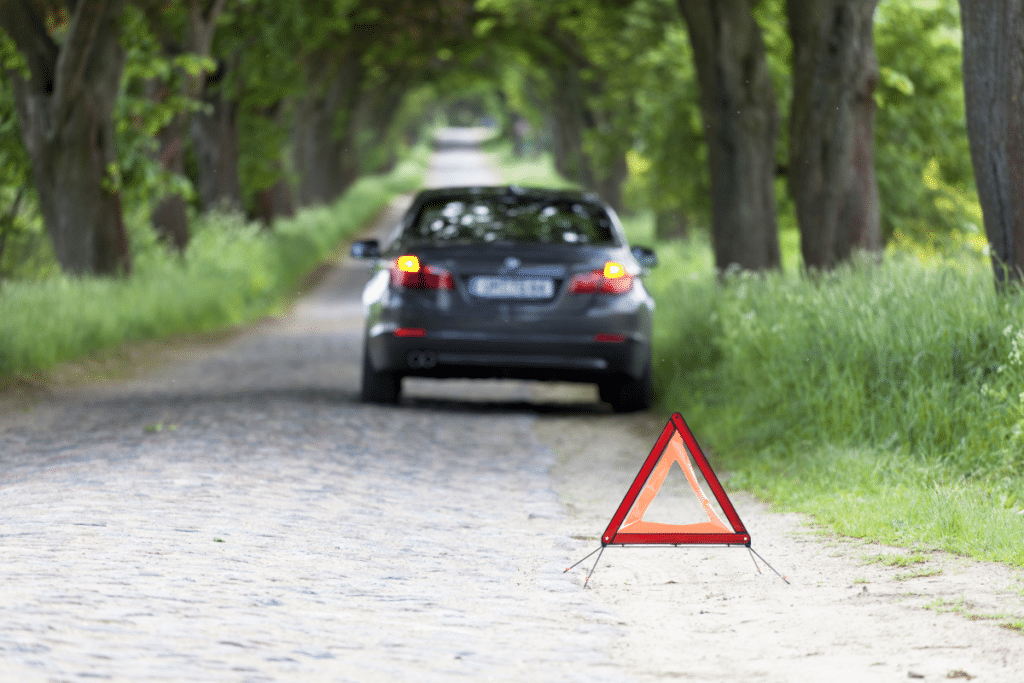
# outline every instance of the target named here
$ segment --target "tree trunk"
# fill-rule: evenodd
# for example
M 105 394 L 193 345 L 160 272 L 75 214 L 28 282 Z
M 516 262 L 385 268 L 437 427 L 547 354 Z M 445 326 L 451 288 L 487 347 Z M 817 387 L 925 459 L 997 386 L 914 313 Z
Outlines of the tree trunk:
M 972 161 L 985 227 L 991 250 L 995 281 L 1001 291 L 1009 281 L 1024 281 L 1024 110 L 1020 97 L 1024 90 L 1024 3 L 1020 0 L 960 0 L 963 37 L 963 67 L 967 126 Z
M 353 113 L 349 120 L 349 129 L 347 133 L 350 140 L 356 144 L 356 153 L 354 166 L 356 176 L 363 172 L 376 174 L 389 172 L 397 163 L 396 146 L 398 142 L 394 124 L 400 111 L 405 92 L 405 85 L 403 79 L 389 76 L 385 80 L 369 87 L 364 87 L 359 96 Z
M 215 0 L 205 13 L 199 0 L 189 0 L 184 44 L 186 51 L 204 57 L 209 57 L 218 18 L 224 7 L 226 0 Z M 158 200 L 150 216 L 154 227 L 161 236 L 180 251 L 184 251 L 189 241 L 189 233 L 186 202 L 180 194 L 172 194 Z M 158 160 L 163 170 L 179 176 L 184 176 L 184 149 L 191 121 L 190 114 L 178 113 L 157 136 L 159 145 Z M 197 99 L 201 97 L 205 85 L 206 73 L 183 74 L 181 93 L 186 99 Z M 156 94 L 160 99 L 168 96 L 165 88 Z M 169 51 L 165 40 L 165 53 Z
M 64 271 L 75 274 L 113 274 L 131 271 L 130 247 L 122 216 L 112 115 L 124 62 L 117 21 L 125 0 L 81 0 L 73 6 L 64 42 L 57 47 L 30 2 L 15 0 L 0 1 L 0 26 L 10 35 L 29 65 L 30 75 L 28 81 L 18 73 L 11 73 L 22 135 L 30 159 L 41 212 L 57 258 Z
M 269 106 L 248 112 L 249 124 L 253 129 L 248 135 L 258 135 L 260 160 L 248 159 L 250 176 L 247 181 L 254 189 L 251 217 L 260 220 L 267 228 L 271 227 L 276 219 L 294 217 L 295 211 L 292 190 L 285 168 L 284 150 L 276 131 L 287 130 L 287 108 L 285 100 L 281 99 Z
M 586 140 L 588 135 L 599 135 L 610 127 L 600 111 L 594 109 L 588 100 L 594 94 L 592 85 L 584 82 L 580 75 L 581 65 L 568 61 L 555 72 L 554 82 L 557 89 L 551 128 L 553 157 L 556 170 L 566 178 L 596 193 L 616 211 L 622 211 L 622 185 L 628 174 L 624 149 L 607 148 L 603 150 L 606 158 L 602 163 L 598 163 L 587 149 Z
M 689 220 L 687 214 L 680 208 L 667 209 L 656 212 L 655 217 L 655 237 L 657 241 L 678 240 L 683 240 L 687 238 L 689 234 Z
M 157 201 L 151 213 L 151 219 L 154 228 L 161 237 L 179 251 L 184 251 L 189 241 L 189 232 L 186 202 L 180 194 L 170 194 Z M 158 161 L 162 170 L 178 175 L 184 175 L 184 151 L 187 122 L 184 116 L 179 114 L 157 134 L 158 146 Z
M 222 87 L 208 87 L 204 99 L 210 108 L 210 113 L 198 112 L 192 118 L 191 132 L 198 165 L 198 193 L 203 211 L 215 208 L 237 209 L 243 205 L 238 167 L 238 102 L 227 99 L 222 93 Z
M 345 191 L 358 174 L 358 164 L 351 122 L 366 73 L 357 58 L 351 57 L 344 60 L 339 71 L 317 92 L 316 82 L 319 78 L 313 77 L 314 87 L 300 102 L 297 113 L 294 146 L 295 162 L 299 177 L 299 203 L 303 206 L 331 203 Z
M 529 132 L 529 125 L 528 121 L 516 112 L 510 112 L 508 118 L 508 124 L 506 133 L 512 142 L 512 152 L 514 157 L 518 158 L 522 158 L 526 156 L 527 136 Z
M 268 188 L 256 191 L 254 198 L 254 217 L 262 222 L 265 226 L 270 227 L 276 219 L 293 217 L 295 212 L 291 189 L 287 179 L 282 177 Z
M 629 173 L 625 152 L 612 152 L 610 163 L 606 165 L 602 164 L 602 171 L 594 171 L 595 178 L 594 189 L 600 197 L 606 201 L 615 211 L 620 213 L 624 211 L 622 187 Z
M 586 101 L 586 95 L 576 67 L 567 63 L 560 67 L 555 80 L 556 89 L 553 116 L 552 136 L 554 164 L 557 171 L 567 179 L 585 187 L 593 189 L 595 184 L 590 161 L 584 149 L 584 131 L 594 125 L 594 120 Z
M 873 15 L 878 0 L 787 0 L 790 33 L 794 47 L 794 85 L 790 129 L 789 189 L 795 203 L 805 267 L 825 271 L 850 258 L 854 249 L 877 250 L 882 246 L 877 183 L 874 166 L 874 91 L 879 75 L 872 35 Z
M 700 85 L 701 107 L 711 171 L 712 237 L 716 265 L 720 272 L 732 267 L 754 270 L 774 269 L 780 266 L 775 194 L 775 147 L 778 119 L 774 91 L 766 63 L 765 50 L 759 27 L 753 18 L 751 0 L 677 0 L 686 20 Z

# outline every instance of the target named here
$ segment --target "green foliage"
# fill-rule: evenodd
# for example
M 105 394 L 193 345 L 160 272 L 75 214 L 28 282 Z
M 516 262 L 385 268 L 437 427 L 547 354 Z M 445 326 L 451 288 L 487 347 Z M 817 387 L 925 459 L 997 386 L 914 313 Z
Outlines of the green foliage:
M 876 125 L 876 164 L 882 207 L 883 232 L 887 239 L 898 233 L 921 241 L 932 242 L 952 232 L 977 232 L 980 224 L 966 129 L 962 81 L 959 15 L 956 0 L 932 0 L 928 2 L 910 2 L 906 0 L 882 0 L 876 13 L 875 38 L 881 77 L 875 94 L 879 108 Z
M 630 206 L 635 210 L 648 208 L 657 211 L 680 209 L 696 222 L 706 224 L 710 211 L 710 176 L 699 101 L 699 91 L 688 35 L 674 2 L 667 0 L 648 0 L 636 4 L 627 19 L 627 33 L 631 44 L 649 46 L 639 52 L 630 70 L 623 73 L 620 87 L 631 91 L 635 100 L 637 145 L 629 156 L 630 180 L 627 190 Z M 666 88 L 664 83 L 673 83 L 674 87 Z
M 503 140 L 491 145 L 491 155 L 501 169 L 502 182 L 509 184 L 516 184 L 522 186 L 575 189 L 579 189 L 579 186 L 563 178 L 554 171 L 550 153 L 543 153 L 530 158 L 516 158 L 509 142 Z
M 194 197 L 194 189 L 187 178 L 163 171 L 156 157 L 158 146 L 155 136 L 176 116 L 202 110 L 201 102 L 183 96 L 181 85 L 183 74 L 213 67 L 212 61 L 187 53 L 175 56 L 166 55 L 144 14 L 134 6 L 128 6 L 121 17 L 122 31 L 121 42 L 126 58 L 121 84 L 121 91 L 113 114 L 118 142 L 118 159 L 123 201 L 127 212 L 131 213 L 140 207 L 149 207 L 152 203 L 169 194 L 180 194 L 188 200 Z
M 1024 297 L 995 295 L 985 260 L 965 254 L 954 260 L 927 263 L 907 254 L 892 254 L 880 263 L 860 261 L 816 281 L 781 275 L 739 275 L 720 286 L 711 273 L 706 244 L 696 239 L 686 244 L 658 245 L 659 258 L 674 267 L 655 270 L 647 283 L 659 304 L 655 333 L 655 365 L 662 406 L 685 412 L 704 440 L 735 474 L 730 485 L 755 492 L 785 506 L 810 513 L 842 533 L 902 544 L 922 543 L 980 557 L 1024 564 L 1023 537 L 1016 512 L 1024 507 L 1024 342 Z
M 7 70 L 24 69 L 24 63 L 7 34 L 0 31 L 0 280 L 32 274 L 50 267 L 53 262 L 53 254 L 49 251 L 42 220 L 38 212 L 38 201 L 32 188 L 31 169 L 23 142 L 15 104 L 12 85 Z
M 715 275 L 707 234 L 697 233 L 687 241 L 655 244 L 661 265 L 644 282 L 656 300 L 653 361 L 656 392 L 664 411 L 683 411 L 701 441 L 732 474 L 728 485 L 763 496 L 783 508 L 806 512 L 840 533 L 895 544 L 941 548 L 979 558 L 1024 564 L 1024 531 L 1018 514 L 1024 504 L 1024 294 L 996 296 L 980 238 L 976 234 L 929 249 L 904 241 L 902 250 L 890 246 L 882 262 L 858 261 L 818 280 L 801 279 L 795 266 L 799 249 L 795 231 L 783 231 L 780 242 L 789 274 L 737 275 L 721 283 Z M 543 158 L 536 163 L 506 165 L 504 180 L 543 185 L 555 175 Z M 650 245 L 654 233 L 650 214 L 623 220 L 630 242 Z
M 340 241 L 365 225 L 396 194 L 408 191 L 421 183 L 426 157 L 423 149 L 389 176 L 360 179 L 335 205 L 303 212 L 294 219 L 279 222 L 271 233 L 235 214 L 210 213 L 198 221 L 193 239 L 182 259 L 150 244 L 136 260 L 136 272 L 128 279 L 54 277 L 37 282 L 23 281 L 4 283 L 0 292 L 0 377 L 29 373 L 99 350 L 131 341 L 209 330 L 241 324 L 278 311 L 301 277 L 331 252 Z

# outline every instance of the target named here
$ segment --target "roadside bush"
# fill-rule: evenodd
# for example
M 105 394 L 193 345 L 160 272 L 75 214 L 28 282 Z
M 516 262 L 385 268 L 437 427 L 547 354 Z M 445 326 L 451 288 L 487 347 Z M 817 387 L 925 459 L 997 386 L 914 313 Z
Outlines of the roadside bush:
M 656 301 L 653 347 L 654 382 L 661 410 L 683 413 L 718 466 L 729 473 L 728 488 L 749 491 L 785 509 L 810 513 L 819 522 L 843 534 L 895 544 L 944 549 L 978 558 L 1024 564 L 1024 420 L 1024 293 L 996 296 L 983 246 L 974 235 L 953 235 L 941 245 L 902 240 L 879 259 L 859 260 L 828 274 L 808 278 L 799 273 L 799 235 L 791 230 L 779 233 L 785 273 L 715 275 L 707 232 L 695 228 L 688 240 L 654 243 L 661 264 L 644 282 Z M 653 243 L 653 217 L 643 214 L 623 220 L 631 244 Z M 530 183 L 530 168 L 518 165 L 509 178 Z M 541 172 L 532 183 L 543 184 Z
M 733 473 L 730 485 L 760 494 L 786 507 L 808 512 L 842 533 L 896 543 L 939 547 L 983 558 L 1024 564 L 1024 530 L 1016 513 L 1024 507 L 1024 303 L 1022 295 L 996 296 L 986 263 L 925 264 L 910 254 L 892 254 L 879 263 L 862 260 L 814 280 L 791 274 L 735 274 L 719 286 L 708 269 L 702 276 L 676 269 L 656 271 L 648 283 L 659 305 L 655 343 L 662 406 L 685 413 L 721 463 Z M 706 248 L 701 243 L 670 247 L 682 251 Z
M 129 279 L 79 278 L 57 275 L 41 281 L 5 282 L 0 290 L 0 377 L 30 373 L 125 342 L 207 331 L 242 324 L 281 310 L 301 278 L 330 253 L 338 243 L 367 224 L 395 195 L 415 189 L 421 182 L 428 154 L 423 148 L 389 175 L 362 178 L 333 206 L 310 209 L 267 230 L 232 213 L 212 213 L 197 220 L 189 247 L 182 257 L 149 246 L 136 261 L 136 271 Z

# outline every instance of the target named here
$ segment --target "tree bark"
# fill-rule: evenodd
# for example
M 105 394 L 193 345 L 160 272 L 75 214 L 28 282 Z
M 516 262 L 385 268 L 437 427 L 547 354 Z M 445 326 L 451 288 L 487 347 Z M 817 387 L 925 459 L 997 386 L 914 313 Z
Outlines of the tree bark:
M 112 113 L 119 87 L 124 62 L 117 21 L 125 0 L 81 0 L 70 5 L 70 18 L 64 43 L 58 47 L 28 0 L 0 0 L 0 26 L 9 34 L 28 63 L 30 74 L 27 80 L 19 73 L 11 73 L 22 135 L 30 160 L 41 211 L 58 262 L 66 272 L 76 274 L 113 274 L 131 271 L 130 247 L 122 216 Z
M 151 221 L 155 230 L 164 240 L 172 245 L 179 251 L 184 251 L 189 241 L 189 232 L 186 202 L 180 194 L 170 194 L 158 200 L 151 213 Z M 179 114 L 157 134 L 158 149 L 157 160 L 162 170 L 177 175 L 184 175 L 184 150 L 187 131 L 187 120 L 184 115 Z
M 586 94 L 576 66 L 566 63 L 559 68 L 554 81 L 556 89 L 553 113 L 552 139 L 553 145 L 553 159 L 556 170 L 567 179 L 592 189 L 595 183 L 589 158 L 584 149 L 583 139 L 585 130 L 594 125 L 593 115 L 589 110 L 586 100 Z
M 291 188 L 286 178 L 282 177 L 268 188 L 257 190 L 254 197 L 254 217 L 260 221 L 266 226 L 272 226 L 274 221 L 279 218 L 289 218 L 295 216 L 295 211 Z
M 678 0 L 679 7 L 686 20 L 699 80 L 702 115 L 711 171 L 712 239 L 717 269 L 721 271 L 734 267 L 752 270 L 776 269 L 780 266 L 775 193 L 775 148 L 778 120 L 774 91 L 767 66 L 764 45 L 759 27 L 753 18 L 751 0 Z
M 355 179 L 358 174 L 357 152 L 351 123 L 365 76 L 365 71 L 358 58 L 350 56 L 343 60 L 340 69 L 333 74 L 315 74 L 311 80 L 314 84 L 309 93 L 300 101 L 297 114 L 294 144 L 295 163 L 299 176 L 299 203 L 303 206 L 331 203 L 341 195 Z M 318 70 L 324 70 L 328 66 L 319 63 Z M 324 84 L 317 87 L 318 80 Z
M 873 16 L 878 0 L 786 0 L 789 28 L 794 48 L 794 81 L 790 128 L 789 189 L 795 203 L 805 268 L 827 271 L 849 258 L 855 249 L 876 251 L 882 247 L 878 192 L 874 163 L 874 91 L 878 78 L 878 65 L 873 42 Z
M 221 81 L 224 77 L 223 71 L 232 67 L 223 65 L 207 85 L 204 100 L 209 107 L 209 112 L 197 112 L 192 118 L 191 135 L 198 166 L 198 192 L 201 205 L 204 211 L 216 208 L 238 209 L 243 205 L 238 165 L 238 102 L 226 96 Z
M 285 170 L 284 149 L 276 143 L 276 136 L 266 135 L 262 141 L 262 170 L 254 174 L 256 178 L 250 178 L 249 183 L 255 181 L 251 217 L 261 221 L 265 227 L 272 227 L 275 220 L 279 218 L 289 218 L 295 216 L 295 210 L 292 189 Z M 251 122 L 262 118 L 274 129 L 287 130 L 287 103 L 282 99 L 260 110 L 250 110 Z M 267 129 L 262 126 L 257 126 L 256 131 Z M 249 163 L 254 163 L 250 158 Z
M 622 185 L 628 173 L 624 150 L 615 149 L 609 150 L 607 163 L 596 163 L 592 155 L 587 151 L 586 138 L 588 134 L 597 134 L 606 126 L 600 111 L 596 111 L 587 100 L 596 94 L 591 85 L 580 77 L 581 64 L 568 60 L 554 71 L 555 92 L 551 131 L 554 162 L 556 170 L 566 178 L 596 193 L 616 211 L 622 211 Z
M 396 146 L 398 142 L 398 134 L 394 128 L 406 91 L 406 81 L 399 75 L 389 74 L 379 83 L 362 89 L 349 124 L 351 128 L 349 135 L 358 144 L 355 169 L 357 173 L 386 173 L 393 169 L 398 160 Z
M 679 240 L 685 240 L 689 235 L 689 219 L 686 213 L 680 208 L 657 211 L 655 215 L 655 236 L 658 241 Z
M 996 286 L 1002 291 L 1010 281 L 1024 281 L 1024 110 L 1021 99 L 1024 88 L 1024 3 L 1020 0 L 960 0 L 963 37 L 963 67 L 967 129 L 973 165 L 986 233 L 989 241 Z
M 200 0 L 189 0 L 184 45 L 185 51 L 204 57 L 210 56 L 217 20 L 224 7 L 226 0 L 214 0 L 205 10 Z M 184 251 L 190 238 L 186 202 L 180 194 L 171 194 L 157 201 L 151 214 L 152 225 L 162 237 L 180 251 Z M 178 113 L 157 136 L 159 145 L 158 160 L 163 170 L 179 176 L 184 176 L 184 150 L 191 122 L 191 114 Z M 181 92 L 184 97 L 198 100 L 202 95 L 207 74 L 201 73 L 196 75 L 183 74 Z M 165 42 L 165 52 L 173 53 L 173 49 Z M 167 96 L 168 92 L 159 92 L 159 96 Z M 151 22 L 160 20 L 151 16 Z

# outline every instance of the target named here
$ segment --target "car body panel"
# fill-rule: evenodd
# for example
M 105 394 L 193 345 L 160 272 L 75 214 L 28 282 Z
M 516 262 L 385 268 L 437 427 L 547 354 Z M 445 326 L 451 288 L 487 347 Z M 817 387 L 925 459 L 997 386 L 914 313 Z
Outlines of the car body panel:
M 649 374 L 651 330 L 654 302 L 640 280 L 644 270 L 631 252 L 615 214 L 594 196 L 579 193 L 498 188 L 449 188 L 425 191 L 416 197 L 391 241 L 375 254 L 377 271 L 362 292 L 366 318 L 365 345 L 372 371 L 434 377 L 503 377 L 601 382 L 635 380 Z M 515 201 L 564 201 L 580 216 L 603 216 L 602 229 L 579 238 L 601 240 L 599 244 L 534 243 L 497 240 L 492 243 L 436 243 L 415 233 L 421 209 L 451 197 L 473 198 L 507 196 L 508 206 L 516 207 Z M 572 277 L 601 270 L 608 261 L 619 263 L 633 280 L 633 287 L 626 293 L 569 293 Z M 449 273 L 450 289 L 399 288 L 391 271 L 398 257 L 415 255 L 422 271 Z M 487 230 L 487 220 L 479 220 L 474 229 Z M 374 252 L 360 246 L 359 253 Z M 440 220 L 443 230 L 452 226 Z

